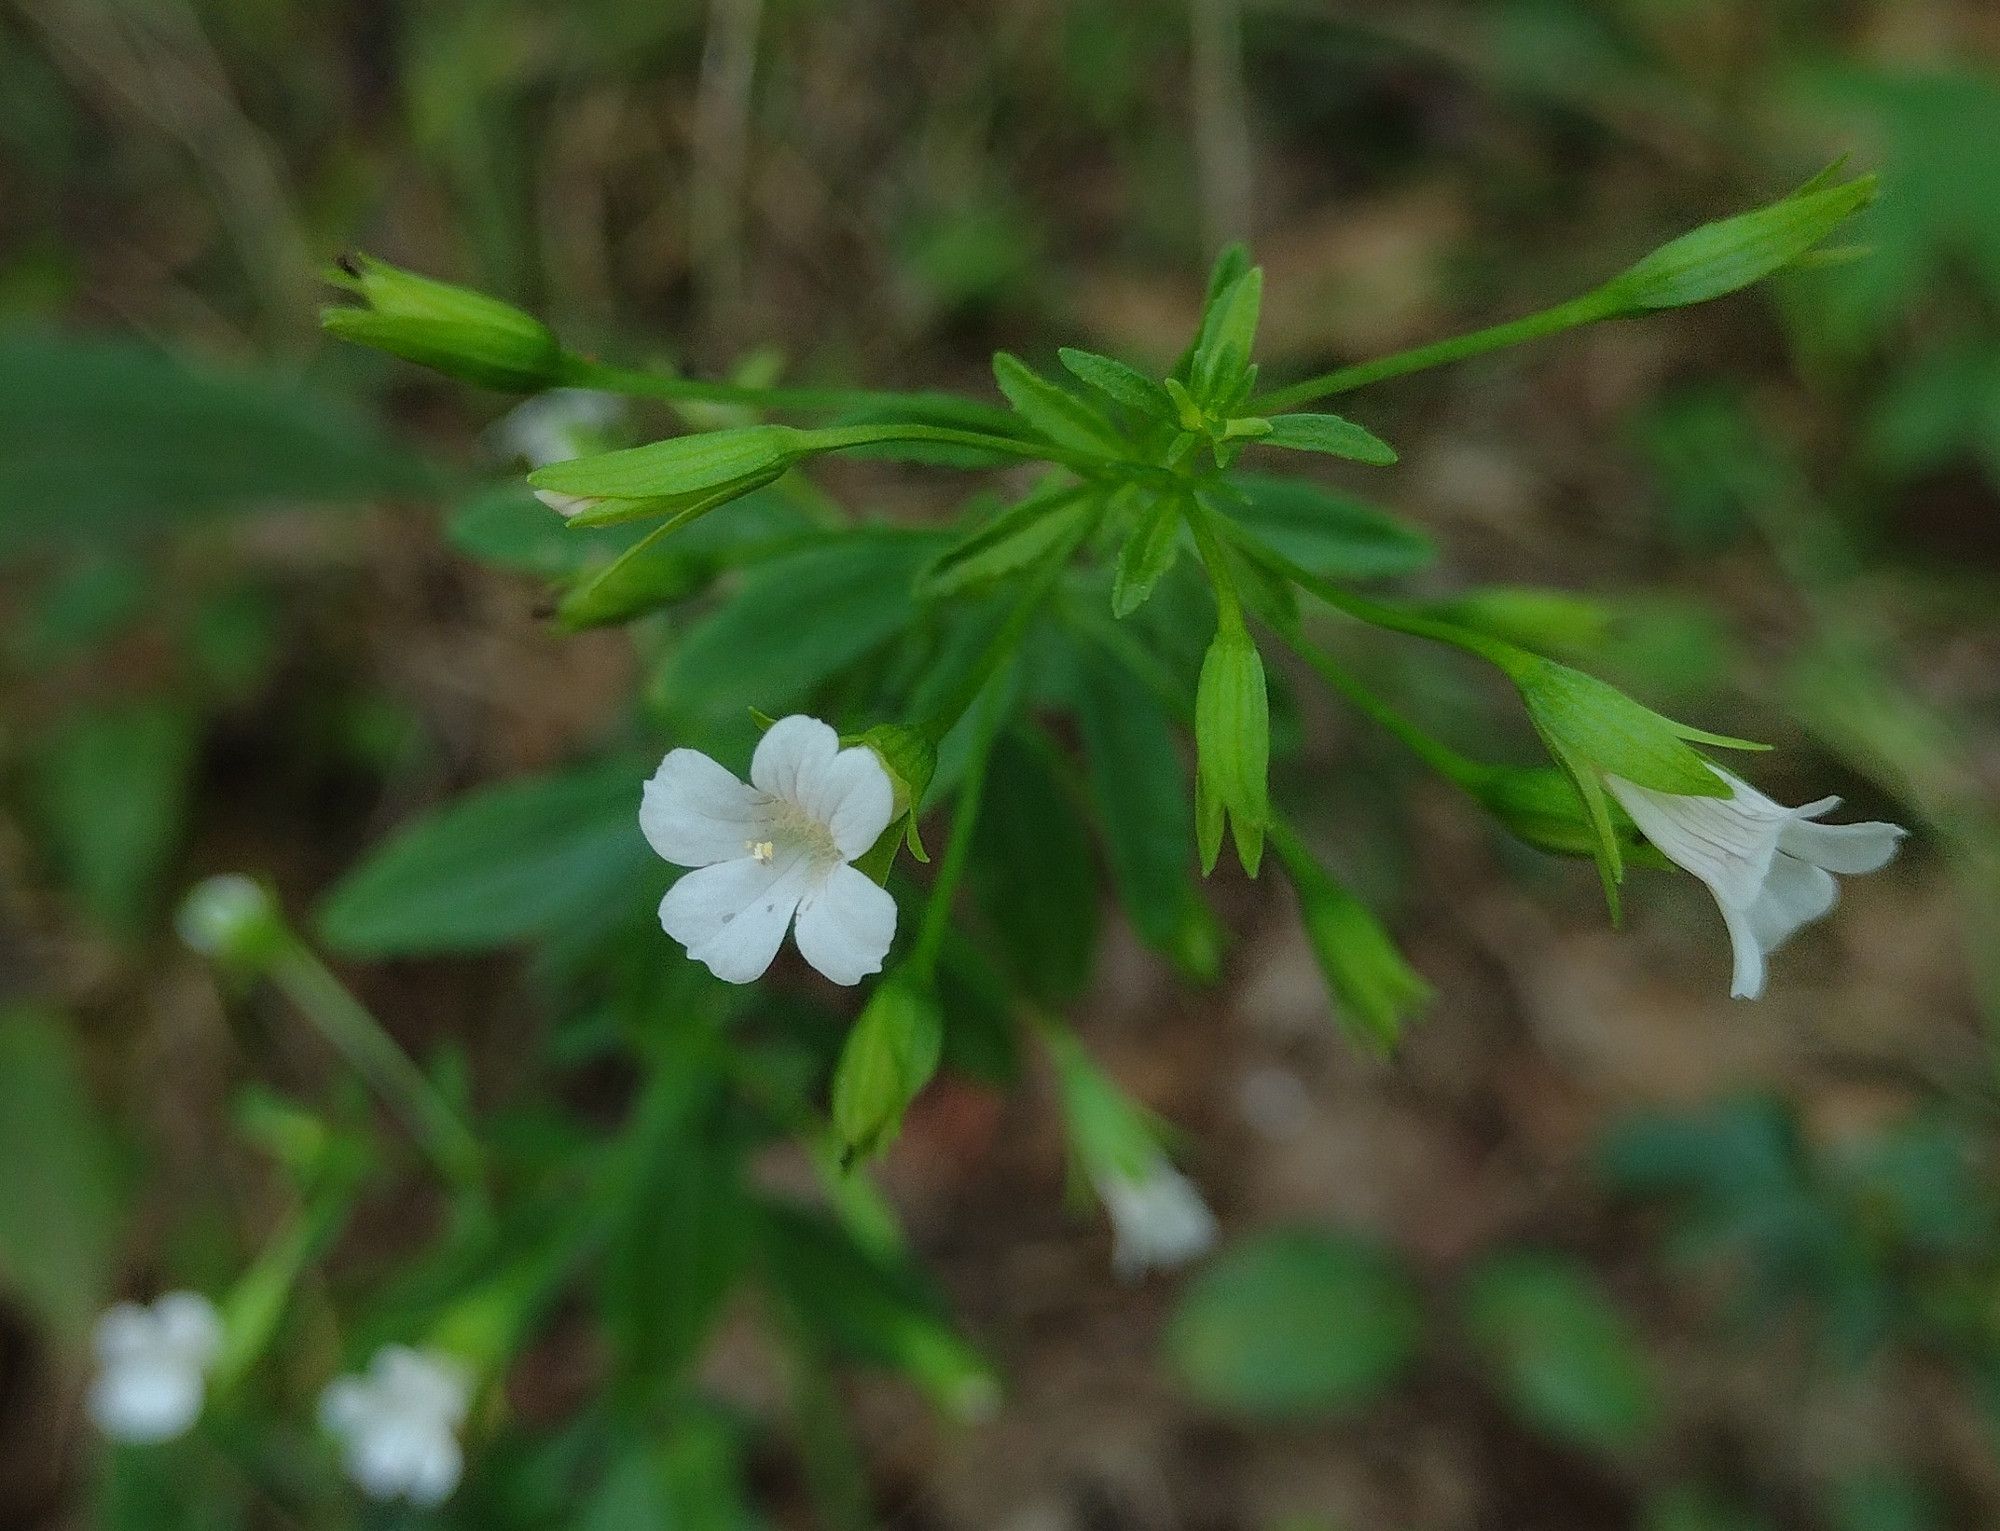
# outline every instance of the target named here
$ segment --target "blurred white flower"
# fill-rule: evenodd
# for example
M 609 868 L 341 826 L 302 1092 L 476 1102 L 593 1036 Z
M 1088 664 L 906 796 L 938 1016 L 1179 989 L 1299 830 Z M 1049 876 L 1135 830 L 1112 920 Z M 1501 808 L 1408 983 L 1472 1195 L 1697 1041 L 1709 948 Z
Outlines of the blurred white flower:
M 436 1506 L 449 1496 L 460 1480 L 464 1461 L 457 1433 L 466 1416 L 471 1394 L 471 1377 L 461 1364 L 439 1352 L 389 1344 L 376 1353 L 364 1375 L 341 1377 L 327 1386 L 319 1402 L 322 1424 L 341 1441 L 346 1471 L 363 1492 L 376 1500 L 404 1500 L 419 1506 Z
M 491 427 L 490 439 L 497 451 L 526 460 L 532 469 L 571 460 L 594 447 L 591 437 L 612 428 L 623 415 L 623 401 L 613 394 L 581 389 L 553 389 L 529 399 L 507 413 Z M 596 499 L 536 490 L 537 498 L 563 516 L 572 516 L 600 502 Z
M 1114 1235 L 1113 1266 L 1120 1276 L 1130 1281 L 1152 1269 L 1170 1269 L 1202 1256 L 1215 1243 L 1217 1222 L 1195 1185 L 1172 1166 L 1163 1155 L 1154 1155 L 1135 1176 L 1107 1172 L 1095 1181 L 1111 1221 Z
M 1609 775 L 1605 783 L 1648 840 L 1667 858 L 1702 881 L 1718 902 L 1733 945 L 1732 996 L 1756 999 L 1765 988 L 1766 957 L 1803 925 L 1826 916 L 1839 898 L 1835 875 L 1874 872 L 1892 859 L 1907 831 L 1886 821 L 1831 825 L 1812 822 L 1840 804 L 1836 796 L 1795 808 L 1782 806 L 1727 772 L 1711 766 L 1732 791 L 1729 797 L 1685 796 L 1658 792 Z
M 214 1306 L 198 1293 L 178 1291 L 163 1295 L 149 1306 L 120 1302 L 99 1318 L 94 1337 L 98 1368 L 87 1397 L 87 1411 L 100 1430 L 111 1439 L 133 1443 L 155 1443 L 181 1435 L 193 1425 L 202 1408 L 207 1374 L 220 1348 L 223 1330 Z
M 841 748 L 833 727 L 797 714 L 778 721 L 764 734 L 753 756 L 748 786 L 706 755 L 684 748 L 668 753 L 644 789 L 639 824 L 660 857 L 691 870 L 670 888 L 658 910 L 663 929 L 721 980 L 750 983 L 766 972 L 796 915 L 795 938 L 804 958 L 828 979 L 847 986 L 880 969 L 894 936 L 898 911 L 889 893 L 849 863 L 872 847 L 894 812 L 892 781 L 876 753 L 864 746 Z

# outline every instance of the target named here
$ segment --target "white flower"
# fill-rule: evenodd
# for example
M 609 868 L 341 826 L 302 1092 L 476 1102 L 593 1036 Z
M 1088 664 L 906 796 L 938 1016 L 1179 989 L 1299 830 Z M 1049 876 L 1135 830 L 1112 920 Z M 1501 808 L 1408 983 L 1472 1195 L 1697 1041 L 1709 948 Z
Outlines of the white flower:
M 644 788 L 639 824 L 652 847 L 666 861 L 692 869 L 667 892 L 658 912 L 663 929 L 725 982 L 750 983 L 766 972 L 794 920 L 799 951 L 814 968 L 837 984 L 851 985 L 880 969 L 895 933 L 898 910 L 888 892 L 850 864 L 876 842 L 894 814 L 893 787 L 879 756 L 863 745 L 841 749 L 833 727 L 796 714 L 773 723 L 754 751 L 748 786 L 706 755 L 684 748 L 671 751 Z
M 1202 1256 L 1214 1243 L 1218 1224 L 1197 1188 L 1162 1155 L 1155 1155 L 1134 1175 L 1106 1172 L 1095 1184 L 1110 1218 L 1114 1234 L 1113 1265 L 1120 1276 L 1131 1281 L 1153 1268 L 1168 1269 Z
M 202 1409 L 206 1377 L 222 1343 L 222 1327 L 215 1308 L 204 1296 L 178 1290 L 162 1296 L 149 1306 L 120 1302 L 99 1318 L 93 1338 L 99 1366 L 87 1398 L 88 1413 L 106 1437 L 130 1443 L 155 1443 L 178 1436 L 190 1428 Z
M 436 1506 L 449 1496 L 461 1478 L 464 1456 L 456 1433 L 465 1420 L 471 1393 L 471 1378 L 463 1365 L 439 1352 L 389 1344 L 376 1352 L 365 1374 L 338 1378 L 324 1390 L 319 1405 L 323 1425 L 341 1440 L 346 1471 L 363 1492 L 378 1500 L 402 1499 L 419 1506 Z
M 1812 822 L 1838 805 L 1836 796 L 1795 808 L 1781 806 L 1730 774 L 1711 766 L 1732 791 L 1729 797 L 1684 796 L 1647 789 L 1611 775 L 1605 783 L 1649 841 L 1670 860 L 1702 881 L 1715 897 L 1727 926 L 1734 954 L 1733 997 L 1758 998 L 1765 985 L 1765 958 L 1801 927 L 1828 914 L 1839 897 L 1834 873 L 1859 874 L 1878 870 L 1894 856 L 1906 830 L 1886 822 L 1829 825 Z
M 499 451 L 522 458 L 535 468 L 574 459 L 585 450 L 590 435 L 610 429 L 622 415 L 623 402 L 613 394 L 581 389 L 554 389 L 534 397 L 515 407 L 493 425 L 489 438 Z M 567 518 L 600 502 L 596 499 L 537 490 L 536 497 Z

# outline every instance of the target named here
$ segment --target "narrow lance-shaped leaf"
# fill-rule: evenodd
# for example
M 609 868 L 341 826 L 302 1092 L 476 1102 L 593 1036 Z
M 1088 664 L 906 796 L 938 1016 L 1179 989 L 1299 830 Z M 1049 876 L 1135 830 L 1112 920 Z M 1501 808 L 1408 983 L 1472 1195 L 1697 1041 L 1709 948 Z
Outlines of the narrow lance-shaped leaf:
M 1063 366 L 1080 380 L 1113 401 L 1138 413 L 1163 420 L 1173 420 L 1176 414 L 1174 403 L 1163 386 L 1125 363 L 1093 352 L 1064 347 L 1057 352 Z
M 1040 376 L 1018 358 L 1001 351 L 992 359 L 996 384 L 1025 422 L 1053 443 L 1098 456 L 1124 457 L 1126 448 L 1116 429 L 1092 407 L 1058 385 Z
M 1337 415 L 1322 413 L 1293 413 L 1274 416 L 1269 419 L 1269 430 L 1256 439 L 1256 444 L 1336 456 L 1378 466 L 1391 465 L 1399 459 L 1394 449 L 1364 428 Z

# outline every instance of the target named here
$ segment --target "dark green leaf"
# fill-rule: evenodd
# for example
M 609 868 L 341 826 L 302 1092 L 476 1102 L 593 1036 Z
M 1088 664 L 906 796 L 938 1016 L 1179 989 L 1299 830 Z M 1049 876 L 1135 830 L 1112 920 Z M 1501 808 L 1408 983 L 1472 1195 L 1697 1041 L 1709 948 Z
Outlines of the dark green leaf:
M 1463 1296 L 1467 1326 L 1512 1406 L 1532 1425 L 1560 1439 L 1604 1451 L 1621 1451 L 1644 1445 L 1660 1426 L 1661 1402 L 1653 1366 L 1624 1317 L 1587 1268 L 1554 1255 L 1520 1254 L 1493 1260 L 1474 1274 Z
M 1177 497 L 1166 493 L 1145 506 L 1121 549 L 1113 583 L 1112 608 L 1115 616 L 1123 618 L 1144 604 L 1161 578 L 1172 568 L 1180 549 L 1183 510 Z
M 0 1010 L 0 1160 L 8 1169 L 0 1178 L 0 1283 L 68 1342 L 80 1341 L 110 1294 L 114 1276 L 120 1208 L 107 1130 L 87 1090 L 68 1024 L 56 1017 L 19 1008 Z
M 1311 573 L 1339 580 L 1379 579 L 1410 573 L 1433 562 L 1436 551 L 1428 536 L 1373 505 L 1304 480 L 1237 473 L 1228 481 L 1235 494 L 1218 497 L 1217 506 L 1256 532 L 1261 540 Z
M 623 758 L 569 772 L 479 789 L 398 831 L 338 884 L 320 911 L 319 926 L 328 944 L 349 955 L 375 957 L 418 953 L 485 950 L 555 933 L 569 923 L 603 919 L 606 908 L 639 907 L 665 878 L 638 828 L 639 789 L 653 762 Z
M 1210 1407 L 1258 1417 L 1304 1417 L 1357 1411 L 1373 1402 L 1403 1374 L 1413 1359 L 1421 1334 L 1420 1313 L 1409 1280 L 1381 1255 L 1342 1237 L 1304 1230 L 1272 1233 L 1230 1249 L 1211 1263 L 1185 1295 L 1166 1336 L 1169 1356 L 1188 1389 Z
M 386 441 L 374 424 L 342 402 L 250 374 L 193 366 L 131 342 L 16 333 L 0 340 L 0 556 L 39 541 L 94 542 L 105 537 L 161 530 L 192 516 L 292 504 L 328 504 L 423 492 L 433 481 L 420 464 Z
M 977 901 L 995 927 L 1005 959 L 1017 980 L 1037 999 L 1053 1005 L 1073 1000 L 1088 980 L 1096 946 L 1099 913 L 1092 880 L 1077 871 L 1090 865 L 1090 842 L 1073 800 L 1056 773 L 1058 758 L 1048 741 L 1009 733 L 995 749 L 975 836 L 971 878 Z

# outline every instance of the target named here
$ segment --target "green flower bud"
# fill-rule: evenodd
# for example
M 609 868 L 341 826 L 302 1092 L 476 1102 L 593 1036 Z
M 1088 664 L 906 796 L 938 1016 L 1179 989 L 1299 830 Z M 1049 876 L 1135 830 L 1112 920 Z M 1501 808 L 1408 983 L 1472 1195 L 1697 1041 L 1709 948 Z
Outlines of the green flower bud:
M 360 297 L 361 305 L 323 309 L 322 327 L 337 337 L 373 347 L 471 383 L 504 392 L 532 393 L 557 383 L 563 351 L 553 332 L 527 312 L 472 290 L 422 277 L 363 254 L 344 258 L 328 280 Z
M 288 932 L 276 903 L 268 889 L 242 874 L 226 874 L 205 879 L 187 894 L 176 915 L 175 928 L 186 945 L 196 953 L 228 964 L 251 968 L 260 967 L 283 946 Z
M 1465 784 L 1485 809 L 1506 830 L 1522 842 L 1552 855 L 1591 858 L 1598 849 L 1597 829 L 1577 789 L 1567 774 L 1556 767 L 1515 767 L 1493 766 Z M 1654 862 L 1629 818 L 1615 803 L 1606 803 L 1614 835 L 1624 857 Z
M 1219 629 L 1205 656 L 1198 683 L 1195 725 L 1197 752 L 1197 827 L 1204 873 L 1211 872 L 1219 855 L 1222 826 L 1226 815 L 1243 869 L 1254 877 L 1261 861 L 1264 833 L 1269 821 L 1267 777 L 1269 752 L 1269 709 L 1264 668 L 1254 641 L 1240 623 Z
M 1877 178 L 1869 174 L 1840 185 L 1825 186 L 1823 176 L 1798 193 L 1763 208 L 1704 225 L 1659 248 L 1600 289 L 1601 296 L 1620 313 L 1690 305 L 1730 294 L 1790 265 L 1819 245 L 1836 227 L 1876 197 Z
M 1399 1039 L 1405 1024 L 1433 998 L 1430 985 L 1409 966 L 1386 929 L 1369 909 L 1330 876 L 1289 832 L 1275 836 L 1280 856 L 1297 893 L 1306 935 L 1336 1003 L 1336 1015 L 1351 1037 L 1384 1052 Z
M 836 1069 L 832 1091 L 832 1123 L 846 1161 L 872 1157 L 894 1142 L 907 1108 L 935 1073 L 942 1052 L 942 1012 L 928 987 L 905 974 L 893 974 L 878 986 L 849 1033 Z

